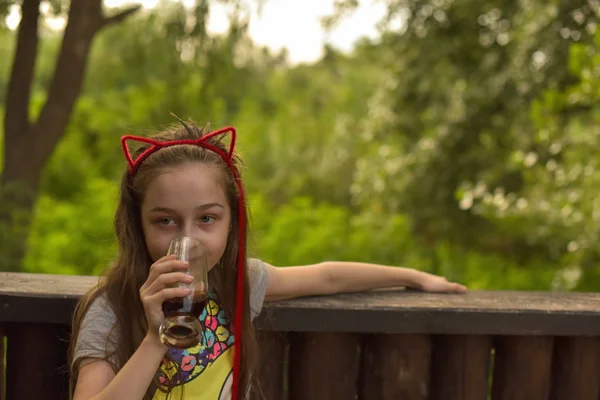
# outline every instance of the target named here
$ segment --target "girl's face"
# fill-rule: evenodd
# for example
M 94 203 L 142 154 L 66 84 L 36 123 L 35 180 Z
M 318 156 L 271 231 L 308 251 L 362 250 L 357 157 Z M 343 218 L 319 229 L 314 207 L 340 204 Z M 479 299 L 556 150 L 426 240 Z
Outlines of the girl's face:
M 208 253 L 208 263 L 210 268 L 214 267 L 223 255 L 226 245 L 231 223 L 230 206 L 220 182 L 220 175 L 215 167 L 198 163 L 188 163 L 168 169 L 149 183 L 141 209 L 142 226 L 147 247 L 152 260 L 155 261 L 166 255 L 170 241 L 178 236 L 187 236 L 197 239 L 203 243 Z

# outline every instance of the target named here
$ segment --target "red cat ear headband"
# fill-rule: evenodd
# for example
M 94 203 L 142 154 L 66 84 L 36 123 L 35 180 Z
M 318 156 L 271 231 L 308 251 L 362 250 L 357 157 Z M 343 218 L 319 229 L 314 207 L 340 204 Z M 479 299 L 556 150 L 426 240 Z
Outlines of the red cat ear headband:
M 130 175 L 134 175 L 142 162 L 151 154 L 163 148 L 178 145 L 196 145 L 212 151 L 218 154 L 228 166 L 234 176 L 238 189 L 238 221 L 239 237 L 238 256 L 237 291 L 234 330 L 234 365 L 232 395 L 232 399 L 238 399 L 239 387 L 239 376 L 241 360 L 242 336 L 242 330 L 244 283 L 245 257 L 244 251 L 245 239 L 245 196 L 240 175 L 232 160 L 236 139 L 236 130 L 232 127 L 226 127 L 208 134 L 197 139 L 189 140 L 175 140 L 162 142 L 149 138 L 128 135 L 121 137 L 121 144 L 126 158 L 128 162 Z M 210 138 L 224 134 L 231 134 L 231 141 L 227 154 L 221 149 L 207 142 Z M 145 150 L 134 160 L 126 141 L 133 141 L 151 145 Z

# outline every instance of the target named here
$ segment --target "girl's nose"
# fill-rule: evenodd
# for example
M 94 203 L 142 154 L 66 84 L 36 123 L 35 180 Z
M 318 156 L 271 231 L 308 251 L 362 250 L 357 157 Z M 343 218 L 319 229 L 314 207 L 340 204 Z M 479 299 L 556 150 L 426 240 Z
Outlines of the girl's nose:
M 186 220 L 181 225 L 181 227 L 180 232 L 181 236 L 194 237 L 194 223 Z
M 185 236 L 193 238 L 198 240 L 202 239 L 200 237 L 201 231 L 194 221 L 190 221 L 186 221 L 182 223 L 180 232 L 181 236 Z

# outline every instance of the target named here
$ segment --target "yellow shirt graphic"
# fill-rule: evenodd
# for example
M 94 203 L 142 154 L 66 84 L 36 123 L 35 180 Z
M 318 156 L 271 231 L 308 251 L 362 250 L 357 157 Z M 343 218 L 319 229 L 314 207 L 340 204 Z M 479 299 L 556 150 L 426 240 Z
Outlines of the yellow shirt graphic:
M 211 290 L 209 302 L 199 318 L 201 324 L 203 328 L 202 339 L 197 346 L 183 350 L 169 349 L 169 353 L 173 361 L 162 365 L 158 378 L 164 390 L 171 379 L 177 386 L 172 390 L 169 399 L 179 399 L 182 389 L 185 400 L 227 400 L 231 398 L 232 375 L 234 347 L 234 336 L 230 329 L 230 324 L 224 312 L 220 307 L 216 293 Z M 163 400 L 167 398 L 165 393 L 160 389 L 154 395 L 153 400 Z

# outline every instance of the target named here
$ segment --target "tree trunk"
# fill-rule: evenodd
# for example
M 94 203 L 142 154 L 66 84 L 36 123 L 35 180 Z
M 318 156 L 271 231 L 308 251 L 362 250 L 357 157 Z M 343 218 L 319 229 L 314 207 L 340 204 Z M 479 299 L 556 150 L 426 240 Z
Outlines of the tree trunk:
M 31 215 L 37 196 L 43 169 L 63 134 L 82 86 L 89 52 L 95 34 L 103 27 L 123 20 L 140 7 L 135 6 L 108 18 L 102 15 L 102 0 L 71 0 L 68 19 L 54 75 L 48 91 L 47 99 L 36 121 L 29 121 L 29 107 L 33 77 L 37 55 L 39 7 L 40 0 L 24 0 L 22 4 L 22 19 L 18 31 L 16 51 L 7 95 L 5 121 L 4 166 L 0 181 L 0 270 L 18 271 L 25 253 Z

